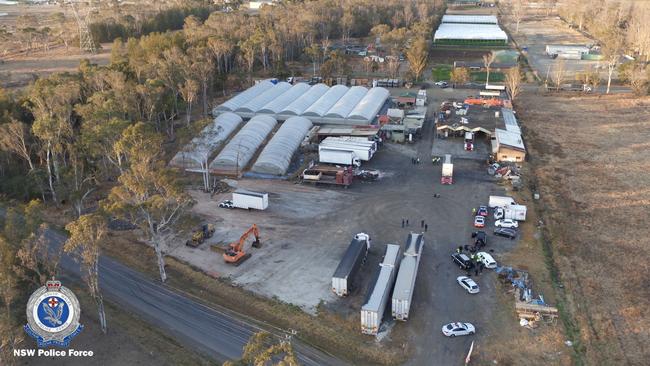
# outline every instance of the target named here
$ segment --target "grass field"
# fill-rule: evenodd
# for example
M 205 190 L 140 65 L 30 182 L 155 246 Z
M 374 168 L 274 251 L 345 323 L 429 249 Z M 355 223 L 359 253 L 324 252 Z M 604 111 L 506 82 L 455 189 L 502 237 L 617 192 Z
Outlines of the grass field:
M 646 195 L 650 190 L 650 160 L 648 136 L 650 132 L 650 98 L 638 99 L 628 95 L 595 96 L 544 95 L 527 92 L 517 102 L 518 118 L 524 127 L 525 137 L 541 198 L 540 205 L 547 247 L 545 251 L 556 291 L 566 338 L 573 341 L 573 363 L 579 365 L 646 365 L 650 355 L 650 318 L 647 314 L 650 297 L 647 275 L 650 264 L 649 228 L 646 219 L 650 201 Z
M 437 81 L 441 81 L 442 80 L 446 81 L 450 80 L 451 73 L 452 69 L 452 65 L 437 65 L 433 67 L 432 72 L 432 76 L 433 80 Z
M 471 80 L 471 81 L 480 82 L 484 82 L 486 81 L 487 73 L 485 72 L 471 72 L 470 76 Z M 505 74 L 500 72 L 490 72 L 490 82 L 503 82 L 505 79 Z

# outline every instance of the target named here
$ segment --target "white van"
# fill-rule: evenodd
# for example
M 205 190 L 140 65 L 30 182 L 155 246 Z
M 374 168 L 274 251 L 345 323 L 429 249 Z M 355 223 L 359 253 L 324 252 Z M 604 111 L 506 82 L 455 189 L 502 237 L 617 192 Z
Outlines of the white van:
M 490 196 L 489 198 L 489 202 L 488 204 L 490 208 L 499 207 L 503 207 L 512 205 L 516 205 L 516 203 L 512 197 L 506 196 Z
M 477 255 L 479 259 L 487 269 L 494 269 L 497 267 L 497 263 L 494 259 L 489 253 L 485 252 L 478 252 Z

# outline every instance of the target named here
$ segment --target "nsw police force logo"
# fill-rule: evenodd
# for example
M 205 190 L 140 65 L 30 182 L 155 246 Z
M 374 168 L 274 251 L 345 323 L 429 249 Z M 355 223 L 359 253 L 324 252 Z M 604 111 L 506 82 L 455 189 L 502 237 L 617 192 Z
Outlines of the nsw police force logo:
M 80 312 L 79 301 L 72 291 L 67 288 L 62 286 L 60 281 L 52 280 L 46 282 L 46 285 L 36 290 L 31 296 L 28 302 L 26 311 L 28 323 L 24 327 L 25 331 L 37 341 L 39 347 L 43 347 L 51 345 L 62 347 L 67 347 L 71 339 L 79 333 L 83 329 L 83 325 L 79 324 Z

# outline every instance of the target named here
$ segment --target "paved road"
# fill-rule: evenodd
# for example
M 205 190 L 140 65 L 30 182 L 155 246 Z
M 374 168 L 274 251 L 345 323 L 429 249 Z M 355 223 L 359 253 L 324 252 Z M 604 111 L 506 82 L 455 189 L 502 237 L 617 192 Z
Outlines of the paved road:
M 245 320 L 226 310 L 219 310 L 204 305 L 158 282 L 152 280 L 110 258 L 100 257 L 100 283 L 105 298 L 127 311 L 135 313 L 181 343 L 221 362 L 240 357 L 244 346 L 251 335 L 262 329 L 252 321 Z M 301 363 L 305 365 L 342 365 L 346 363 L 293 339 L 292 343 Z M 68 256 L 64 256 L 60 262 L 61 268 L 67 275 L 79 276 L 79 265 Z M 46 236 L 52 245 L 61 245 L 67 238 L 62 234 L 48 229 Z

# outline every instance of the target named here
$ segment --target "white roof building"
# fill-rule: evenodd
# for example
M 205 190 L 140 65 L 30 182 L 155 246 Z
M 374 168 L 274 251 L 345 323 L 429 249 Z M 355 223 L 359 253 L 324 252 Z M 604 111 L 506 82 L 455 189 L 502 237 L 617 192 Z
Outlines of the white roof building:
M 345 86 L 341 85 L 337 85 L 332 87 L 303 113 L 304 116 L 322 117 L 347 93 L 349 89 Z
M 235 110 L 236 112 L 245 113 L 256 113 L 266 105 L 273 100 L 277 98 L 292 87 L 292 85 L 286 82 L 280 82 L 247 102 Z
M 503 108 L 501 109 L 504 122 L 505 128 L 508 132 L 512 132 L 514 133 L 521 134 L 521 130 L 518 124 L 515 116 L 512 109 L 507 108 Z
M 469 24 L 447 23 L 442 23 L 439 27 L 434 36 L 434 42 L 442 40 L 480 41 L 503 41 L 504 43 L 508 41 L 508 36 L 497 24 Z
M 350 113 L 347 117 L 350 120 L 367 120 L 372 121 L 375 117 L 388 98 L 390 93 L 387 89 L 380 87 L 375 87 L 369 91 Z
M 341 118 L 345 119 L 352 110 L 362 99 L 368 92 L 368 89 L 362 86 L 353 86 L 345 93 L 324 116 L 324 117 Z
M 303 117 L 292 117 L 286 120 L 264 148 L 252 168 L 253 172 L 280 176 L 285 174 L 290 164 L 294 154 L 312 126 L 311 121 Z
M 308 108 L 312 105 L 330 89 L 327 85 L 321 83 L 312 86 L 308 91 L 298 98 L 285 108 L 278 114 L 287 115 L 301 115 Z
M 258 83 L 252 87 L 238 94 L 232 98 L 220 105 L 214 108 L 213 113 L 216 116 L 218 113 L 226 111 L 234 111 L 241 106 L 246 103 L 268 90 L 272 88 L 275 85 L 269 80 L 263 80 Z
M 521 134 L 501 129 L 495 129 L 495 133 L 497 148 L 501 146 L 505 146 L 513 149 L 520 150 L 525 152 L 525 148 Z
M 310 88 L 309 84 L 302 83 L 298 83 L 286 91 L 278 97 L 274 99 L 269 102 L 261 109 L 256 112 L 260 113 L 271 114 L 276 114 L 293 102 L 301 96 L 305 94 Z
M 453 15 L 447 14 L 449 15 L 443 15 L 441 23 L 453 23 L 476 24 L 498 24 L 497 16 L 491 15 Z

